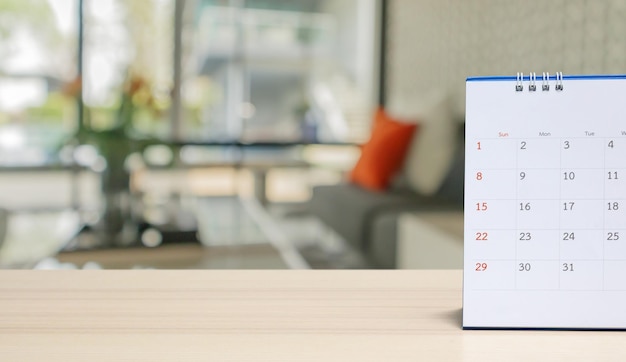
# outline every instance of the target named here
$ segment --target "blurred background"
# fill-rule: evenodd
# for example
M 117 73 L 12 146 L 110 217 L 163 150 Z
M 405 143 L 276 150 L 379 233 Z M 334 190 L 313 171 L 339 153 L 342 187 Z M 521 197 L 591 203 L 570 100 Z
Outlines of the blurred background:
M 62 253 L 80 256 L 79 266 L 110 252 L 113 261 L 123 254 L 125 262 L 112 267 L 154 266 L 131 259 L 171 243 L 193 260 L 168 267 L 200 266 L 202 242 L 223 254 L 216 267 L 263 267 L 276 248 L 267 246 L 267 228 L 278 230 L 266 206 L 275 204 L 282 214 L 301 213 L 315 183 L 337 183 L 358 157 L 358 143 L 368 139 L 371 112 L 376 103 L 377 1 L 185 0 L 0 0 L 0 206 L 4 214 L 0 263 L 4 267 L 35 267 L 42 259 Z M 259 253 L 259 261 L 239 261 L 237 253 Z M 253 208 L 267 220 L 255 220 L 245 208 Z M 278 258 L 268 266 L 283 267 L 285 263 Z M 240 199 L 256 203 L 247 207 Z
M 626 0 L 562 0 L 525 2 L 429 0 L 0 0 L 0 268 L 200 268 L 448 268 L 461 266 L 462 228 L 464 83 L 467 76 L 510 75 L 523 71 L 580 74 L 624 73 L 626 68 Z M 380 140 L 373 114 L 378 108 L 397 122 L 419 125 L 399 163 L 401 168 L 386 176 L 384 188 L 373 190 L 361 184 L 352 169 L 366 158 L 359 145 L 379 145 L 372 153 L 380 164 L 366 167 L 378 178 L 398 137 Z

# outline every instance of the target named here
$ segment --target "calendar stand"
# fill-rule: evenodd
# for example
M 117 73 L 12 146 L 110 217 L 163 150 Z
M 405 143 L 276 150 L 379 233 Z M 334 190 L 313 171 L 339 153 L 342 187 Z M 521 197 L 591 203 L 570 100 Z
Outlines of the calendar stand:
M 626 100 L 626 76 L 564 76 L 543 74 L 539 79 L 534 73 L 528 76 L 468 78 L 467 85 L 464 261 L 464 328 L 554 328 L 577 329 L 626 329 Z

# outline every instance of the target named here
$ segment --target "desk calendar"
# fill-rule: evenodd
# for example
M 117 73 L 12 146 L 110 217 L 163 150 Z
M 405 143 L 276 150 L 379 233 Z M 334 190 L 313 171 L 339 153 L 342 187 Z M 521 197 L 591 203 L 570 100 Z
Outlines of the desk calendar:
M 470 328 L 626 329 L 626 76 L 570 76 L 532 73 L 528 76 L 467 78 L 466 136 L 463 327 Z

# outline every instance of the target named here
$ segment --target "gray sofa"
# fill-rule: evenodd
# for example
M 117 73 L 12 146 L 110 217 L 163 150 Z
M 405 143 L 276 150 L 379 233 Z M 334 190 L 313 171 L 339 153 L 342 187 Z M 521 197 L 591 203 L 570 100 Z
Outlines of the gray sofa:
M 309 210 L 340 236 L 367 261 L 367 267 L 387 269 L 396 267 L 397 219 L 402 213 L 423 211 L 436 212 L 457 211 L 463 209 L 464 151 L 464 133 L 461 126 L 457 136 L 455 157 L 445 178 L 436 194 L 427 196 L 418 194 L 410 188 L 396 185 L 383 192 L 373 192 L 351 183 L 344 183 L 314 187 Z

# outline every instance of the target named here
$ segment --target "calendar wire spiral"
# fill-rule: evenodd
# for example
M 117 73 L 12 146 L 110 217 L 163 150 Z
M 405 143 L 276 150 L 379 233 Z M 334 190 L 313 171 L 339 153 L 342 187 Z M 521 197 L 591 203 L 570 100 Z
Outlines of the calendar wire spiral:
M 541 90 L 545 92 L 546 91 L 550 91 L 551 86 L 550 85 L 551 80 L 549 72 L 543 72 L 541 79 Z M 530 72 L 528 78 L 528 91 L 533 92 L 537 91 L 537 76 L 535 72 Z M 554 89 L 557 91 L 563 91 L 563 72 L 556 72 L 553 80 L 554 82 Z M 520 92 L 524 91 L 524 83 L 525 81 L 523 72 L 518 72 L 516 77 L 516 81 L 515 88 L 516 92 Z

